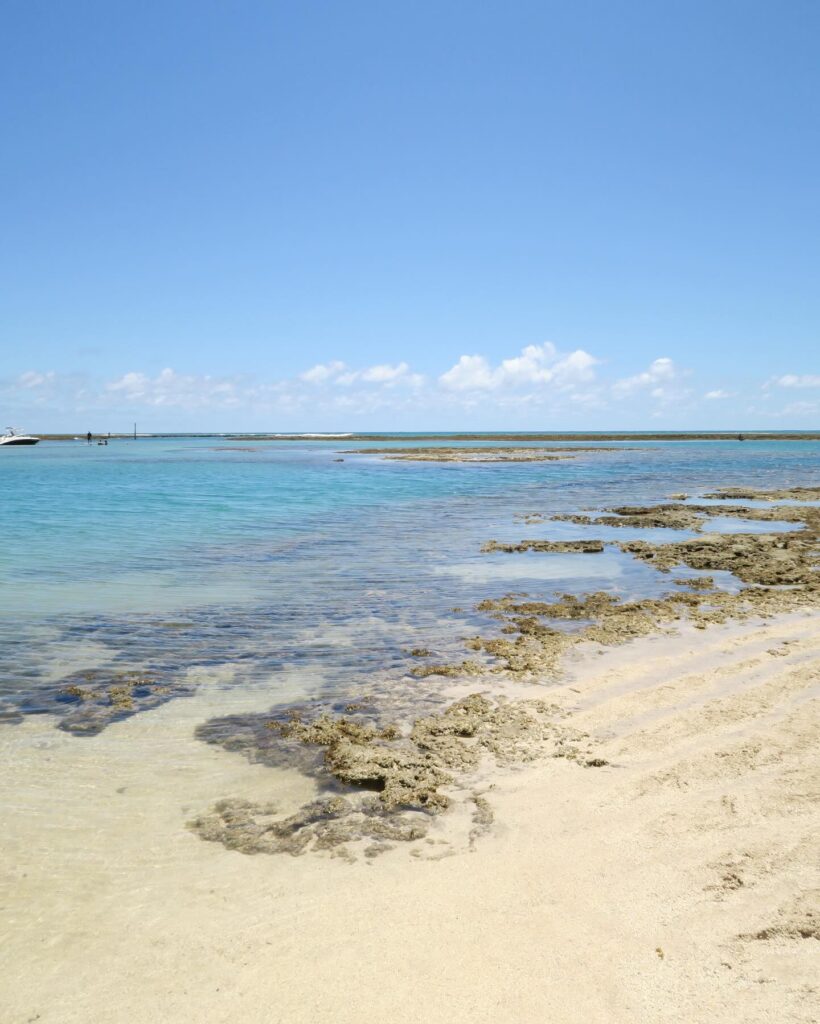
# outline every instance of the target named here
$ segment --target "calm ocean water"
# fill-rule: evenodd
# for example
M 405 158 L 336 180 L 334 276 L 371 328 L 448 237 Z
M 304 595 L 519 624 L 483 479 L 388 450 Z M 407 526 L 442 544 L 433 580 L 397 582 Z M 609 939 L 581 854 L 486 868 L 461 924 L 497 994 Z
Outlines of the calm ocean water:
M 232 666 L 232 686 L 265 686 L 275 698 L 279 674 L 301 672 L 306 692 L 350 688 L 375 674 L 403 676 L 413 664 L 406 649 L 423 644 L 442 657 L 463 657 L 460 639 L 485 621 L 472 610 L 479 600 L 514 590 L 537 594 L 604 589 L 623 594 L 659 594 L 671 588 L 669 577 L 608 549 L 604 555 L 481 555 L 480 545 L 491 538 L 615 536 L 622 541 L 640 532 L 546 522 L 531 526 L 514 520 L 515 513 L 573 511 L 621 502 L 649 503 L 681 490 L 692 493 L 720 485 L 778 486 L 819 483 L 820 445 L 816 442 L 665 442 L 612 444 L 615 453 L 585 453 L 573 461 L 499 465 L 397 463 L 342 451 L 363 442 L 290 440 L 252 444 L 202 438 L 119 440 L 106 447 L 66 441 L 0 451 L 0 505 L 3 527 L 0 554 L 0 699 L 29 713 L 48 709 L 38 697 L 57 681 L 89 668 L 152 671 L 167 679 L 198 666 Z M 397 441 L 372 444 L 375 451 Z

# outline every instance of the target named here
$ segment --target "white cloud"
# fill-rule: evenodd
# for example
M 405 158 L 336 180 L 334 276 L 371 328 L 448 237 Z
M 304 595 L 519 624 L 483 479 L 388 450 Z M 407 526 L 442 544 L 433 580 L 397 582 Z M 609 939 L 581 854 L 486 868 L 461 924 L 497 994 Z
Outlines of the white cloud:
M 298 379 L 313 384 L 330 384 L 343 387 L 348 387 L 357 383 L 391 386 L 400 383 L 417 386 L 423 382 L 423 376 L 411 372 L 408 363 L 403 361 L 396 364 L 379 364 L 357 370 L 352 369 L 343 361 L 334 361 L 324 364 L 319 364 L 300 374 Z
M 591 380 L 594 376 L 594 368 L 600 361 L 580 348 L 560 359 L 557 349 L 552 343 L 547 342 L 540 345 L 528 345 L 518 355 L 504 360 L 494 368 L 483 355 L 462 355 L 456 364 L 438 378 L 439 384 L 447 390 L 462 392 L 477 391 L 492 391 L 552 384 L 560 386 L 572 386 L 577 383 Z
M 325 364 L 318 364 L 314 366 L 300 375 L 300 379 L 310 383 L 322 383 L 340 375 L 347 370 L 346 363 L 339 361 L 333 361 Z
M 17 378 L 17 385 L 26 389 L 36 389 L 54 383 L 56 379 L 56 374 L 52 371 L 45 374 L 32 371 L 26 371 Z
M 790 418 L 804 416 L 817 416 L 820 412 L 820 402 L 816 401 L 798 401 L 786 405 L 777 415 L 780 417 L 786 417 Z
M 621 400 L 646 394 L 656 402 L 657 406 L 668 406 L 675 403 L 680 403 L 690 398 L 692 393 L 690 389 L 683 386 L 683 380 L 690 375 L 690 371 L 677 366 L 670 357 L 661 357 L 654 360 L 645 371 L 633 376 L 616 380 L 612 386 L 611 393 L 614 398 Z M 657 407 L 653 415 L 660 415 L 661 410 Z
M 371 384 L 389 387 L 400 384 L 415 386 L 420 385 L 424 379 L 422 375 L 412 373 L 409 366 L 405 361 L 394 365 L 386 364 L 380 364 L 355 371 L 349 371 L 336 378 L 336 383 L 347 386 L 356 383 Z
M 541 345 L 530 345 L 525 347 L 518 356 L 504 360 L 493 374 L 495 386 L 548 383 L 554 375 L 549 365 L 555 361 L 557 354 L 555 346 L 548 342 Z
M 584 350 L 578 349 L 568 355 L 553 366 L 553 374 L 558 381 L 587 382 L 593 379 L 595 375 L 594 367 L 601 361 Z
M 494 375 L 486 359 L 479 355 L 462 355 L 457 364 L 439 377 L 439 382 L 444 388 L 460 391 L 466 391 L 488 389 L 494 387 Z
M 238 380 L 234 378 L 215 378 L 208 375 L 180 375 L 170 368 L 165 368 L 154 378 L 143 373 L 130 372 L 105 385 L 105 393 L 122 401 L 153 406 L 162 406 L 192 409 L 213 406 L 223 408 L 240 405 L 241 400 L 238 391 Z
M 641 372 L 615 380 L 615 372 L 606 375 L 600 359 L 586 350 L 561 351 L 550 342 L 526 346 L 495 362 L 478 352 L 451 359 L 425 378 L 403 360 L 361 366 L 331 359 L 288 377 L 264 379 L 251 375 L 221 376 L 183 373 L 168 367 L 157 373 L 134 367 L 111 379 L 34 369 L 0 381 L 0 403 L 11 421 L 35 429 L 46 419 L 68 423 L 78 414 L 89 415 L 88 424 L 136 419 L 164 430 L 189 424 L 199 429 L 325 429 L 365 428 L 384 429 L 402 422 L 410 428 L 427 423 L 518 428 L 606 427 L 658 417 L 703 415 L 704 402 L 720 404 L 722 414 L 734 409 L 739 395 L 723 388 L 688 390 L 689 373 L 667 356 L 655 359 Z M 786 375 L 770 379 L 758 397 L 770 398 L 768 416 L 811 418 L 813 406 L 796 404 L 777 414 L 772 408 L 785 388 L 820 387 L 820 376 Z
M 771 382 L 781 387 L 790 388 L 811 388 L 820 387 L 820 375 L 814 374 L 806 374 L 800 375 L 788 374 L 778 377 L 772 378 Z
M 401 362 L 393 366 L 387 364 L 375 365 L 361 372 L 361 379 L 368 382 L 372 382 L 381 383 L 394 381 L 408 373 L 409 367 L 406 362 Z
M 616 395 L 627 395 L 639 390 L 652 389 L 652 393 L 657 397 L 657 392 L 662 390 L 663 386 L 677 379 L 682 375 L 682 371 L 678 369 L 671 358 L 661 357 L 654 360 L 647 370 L 634 376 L 621 379 L 615 382 L 613 389 Z
M 53 371 L 41 372 L 29 370 L 11 379 L 0 380 L 0 393 L 4 406 L 20 408 L 25 416 L 26 406 L 38 410 L 45 408 L 81 407 L 88 396 L 87 381 L 77 374 L 59 374 Z

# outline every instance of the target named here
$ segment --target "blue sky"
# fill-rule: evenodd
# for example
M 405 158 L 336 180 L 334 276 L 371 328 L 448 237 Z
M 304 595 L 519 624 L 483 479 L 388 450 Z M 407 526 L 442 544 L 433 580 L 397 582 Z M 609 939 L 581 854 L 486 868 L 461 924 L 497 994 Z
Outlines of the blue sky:
M 0 17 L 0 206 L 0 416 L 33 430 L 126 429 L 135 418 L 143 429 L 302 429 L 820 427 L 820 268 L 819 7 L 813 0 L 670 2 L 276 2 L 5 0 Z

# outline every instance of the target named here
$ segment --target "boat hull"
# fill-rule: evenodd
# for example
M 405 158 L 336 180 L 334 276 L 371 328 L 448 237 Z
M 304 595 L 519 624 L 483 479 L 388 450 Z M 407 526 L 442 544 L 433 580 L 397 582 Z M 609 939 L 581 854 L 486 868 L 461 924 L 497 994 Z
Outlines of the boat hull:
M 39 438 L 23 437 L 12 437 L 14 438 L 4 439 L 0 438 L 0 447 L 13 446 L 34 445 L 39 443 Z

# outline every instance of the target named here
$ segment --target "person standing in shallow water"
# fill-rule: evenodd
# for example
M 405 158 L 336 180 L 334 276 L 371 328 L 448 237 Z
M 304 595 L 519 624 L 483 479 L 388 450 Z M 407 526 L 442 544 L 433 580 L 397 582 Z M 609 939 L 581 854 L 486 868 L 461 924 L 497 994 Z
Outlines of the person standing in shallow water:
M 87 443 L 91 445 L 92 438 L 92 434 L 89 430 L 87 433 Z

